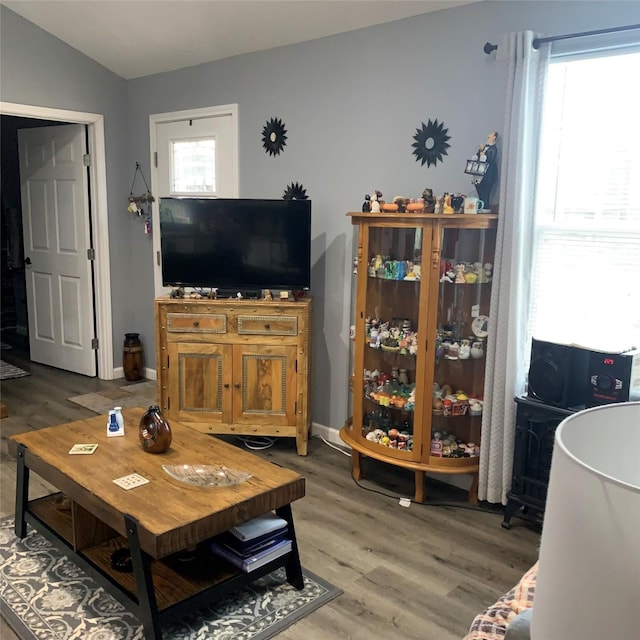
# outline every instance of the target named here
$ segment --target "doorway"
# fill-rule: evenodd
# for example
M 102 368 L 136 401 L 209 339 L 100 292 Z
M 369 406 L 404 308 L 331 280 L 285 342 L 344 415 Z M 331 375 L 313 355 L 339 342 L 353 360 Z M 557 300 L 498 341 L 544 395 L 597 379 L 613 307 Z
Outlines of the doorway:
M 66 123 L 87 125 L 88 149 L 91 157 L 89 198 L 91 202 L 92 216 L 92 245 L 95 251 L 94 268 L 94 314 L 96 322 L 97 354 L 97 374 L 100 379 L 109 380 L 114 378 L 110 274 L 109 245 L 107 216 L 104 124 L 103 115 L 0 102 L 0 116 L 3 123 L 3 134 L 5 119 L 16 131 L 17 138 L 17 128 L 41 127 L 46 124 L 57 125 Z M 15 335 L 20 337 L 28 348 L 27 333 L 26 297 L 22 299 L 18 297 L 15 301 L 15 318 L 3 318 L 3 326 L 14 324 Z M 12 142 L 3 135 L 1 140 L 3 165 L 6 161 L 5 150 L 9 154 L 10 148 L 5 149 L 5 145 Z M 17 150 L 15 145 L 15 172 L 18 176 L 17 192 L 20 192 Z M 4 303 L 6 276 L 3 262 L 3 301 Z M 3 202 L 5 190 L 9 183 L 5 184 L 5 167 L 3 166 Z

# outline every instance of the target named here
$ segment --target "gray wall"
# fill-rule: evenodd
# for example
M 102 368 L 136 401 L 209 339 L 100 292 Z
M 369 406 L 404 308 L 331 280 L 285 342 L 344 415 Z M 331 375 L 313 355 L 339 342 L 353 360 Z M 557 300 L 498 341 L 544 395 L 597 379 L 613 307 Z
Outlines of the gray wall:
M 145 344 L 148 362 L 153 365 L 153 287 L 151 238 L 143 234 L 139 221 L 123 214 L 136 160 L 149 180 L 149 114 L 232 103 L 239 103 L 240 143 L 240 197 L 280 198 L 287 183 L 302 182 L 313 202 L 312 291 L 315 301 L 314 371 L 314 422 L 339 429 L 349 413 L 347 383 L 351 365 L 348 333 L 352 312 L 352 279 L 353 231 L 345 212 L 360 209 L 364 194 L 379 188 L 387 199 L 397 195 L 418 197 L 426 186 L 442 191 L 473 192 L 464 171 L 465 161 L 491 130 L 502 130 L 505 77 L 501 65 L 481 51 L 486 40 L 496 43 L 508 32 L 529 29 L 548 35 L 640 23 L 640 2 L 495 2 L 487 1 L 332 37 L 133 80 L 125 83 L 2 8 L 2 100 L 103 112 L 108 116 L 109 191 L 113 250 L 119 257 L 113 264 L 115 358 L 119 363 L 119 348 L 123 331 L 139 331 Z M 434 118 L 444 122 L 451 136 L 449 154 L 435 167 L 421 166 L 412 156 L 412 136 L 421 123 Z M 283 119 L 289 134 L 284 153 L 274 158 L 265 153 L 261 144 L 261 128 L 271 116 Z M 43 90 L 38 84 L 44 76 L 57 78 L 65 91 Z M 10 32 L 11 43 L 5 43 L 5 14 L 11 15 Z M 39 68 L 45 56 L 46 69 Z
M 128 130 L 126 81 L 3 6 L 0 6 L 0 99 L 5 102 L 92 113 L 103 114 L 106 141 L 107 189 L 111 262 L 111 281 L 113 305 L 114 364 L 120 367 L 122 360 L 122 344 L 125 331 L 135 331 L 132 305 L 138 294 L 130 285 L 130 257 L 135 248 L 131 241 L 137 229 L 126 210 L 135 165 L 128 165 L 129 152 L 127 144 Z

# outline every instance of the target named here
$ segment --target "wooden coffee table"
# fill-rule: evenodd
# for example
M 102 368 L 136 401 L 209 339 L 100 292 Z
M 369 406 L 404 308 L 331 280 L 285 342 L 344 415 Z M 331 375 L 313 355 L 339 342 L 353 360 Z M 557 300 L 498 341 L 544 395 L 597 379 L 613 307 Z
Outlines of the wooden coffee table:
M 161 622 L 184 615 L 227 594 L 281 566 L 285 567 L 288 582 L 299 590 L 304 586 L 290 504 L 305 495 L 305 480 L 299 474 L 268 462 L 257 456 L 172 420 L 173 445 L 166 453 L 157 455 L 144 452 L 138 440 L 138 426 L 145 409 L 124 409 L 125 436 L 108 438 L 106 434 L 107 416 L 100 416 L 12 436 L 11 446 L 18 459 L 15 526 L 16 536 L 24 538 L 29 524 L 59 547 L 101 585 L 139 617 L 147 640 L 161 640 Z M 288 522 L 292 546 L 290 553 L 250 573 L 244 573 L 207 551 L 204 541 L 243 522 L 274 510 Z M 163 464 L 213 464 L 251 473 L 252 477 L 239 484 L 226 487 L 195 487 L 175 480 L 162 469 Z M 29 476 L 32 471 L 57 487 L 62 493 L 28 501 Z M 125 547 L 130 549 L 133 571 L 128 573 L 112 569 L 111 553 Z M 135 472 L 149 480 L 147 484 L 125 491 L 112 481 Z M 91 455 L 69 455 L 69 451 L 76 443 L 97 443 L 99 448 Z M 196 561 L 185 561 L 184 551 L 195 549 Z

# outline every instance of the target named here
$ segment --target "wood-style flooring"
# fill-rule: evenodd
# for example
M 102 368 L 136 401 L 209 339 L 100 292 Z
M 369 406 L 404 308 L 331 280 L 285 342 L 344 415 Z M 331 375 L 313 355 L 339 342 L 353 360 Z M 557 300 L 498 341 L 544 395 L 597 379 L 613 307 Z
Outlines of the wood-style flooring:
M 350 476 L 350 458 L 317 438 L 311 438 L 308 457 L 297 457 L 294 439 L 278 439 L 272 448 L 256 453 L 306 476 L 306 497 L 292 504 L 303 566 L 338 586 L 345 593 L 278 635 L 278 640 L 462 640 L 474 616 L 515 584 L 536 559 L 540 532 L 516 517 L 509 532 L 501 528 L 502 510 L 470 508 L 464 492 L 428 479 L 427 500 L 459 506 L 417 505 L 399 506 L 398 496 L 413 496 L 413 475 L 376 461 L 365 460 L 366 480 L 357 485 Z M 104 382 L 30 362 L 24 350 L 17 348 L 2 352 L 3 359 L 31 372 L 31 376 L 0 382 L 1 401 L 7 405 L 10 416 L 1 420 L 0 516 L 14 514 L 15 464 L 7 449 L 6 439 L 12 434 L 95 415 L 89 410 L 67 401 L 69 397 L 125 385 L 124 379 Z M 18 638 L 3 619 L 0 624 L 0 638 L 7 640 Z M 36 485 L 31 497 L 48 493 L 53 489 L 42 481 Z M 243 446 L 239 440 L 228 440 Z

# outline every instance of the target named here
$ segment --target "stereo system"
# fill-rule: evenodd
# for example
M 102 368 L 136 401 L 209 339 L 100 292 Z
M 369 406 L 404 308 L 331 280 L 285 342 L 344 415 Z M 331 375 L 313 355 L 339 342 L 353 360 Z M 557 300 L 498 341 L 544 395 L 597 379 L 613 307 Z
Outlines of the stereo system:
M 615 353 L 598 351 L 574 345 L 559 344 L 538 340 L 534 338 L 532 344 L 527 396 L 550 406 L 568 409 L 578 409 L 612 403 L 640 400 L 640 350 L 631 350 Z

